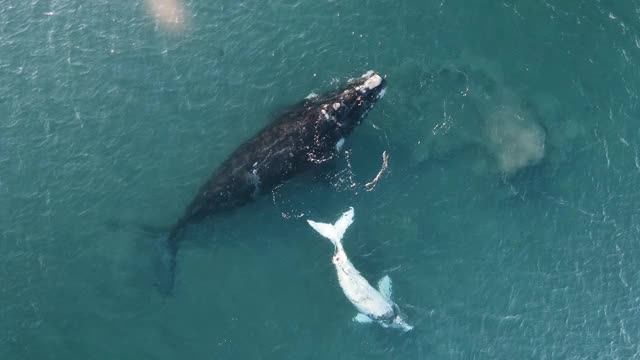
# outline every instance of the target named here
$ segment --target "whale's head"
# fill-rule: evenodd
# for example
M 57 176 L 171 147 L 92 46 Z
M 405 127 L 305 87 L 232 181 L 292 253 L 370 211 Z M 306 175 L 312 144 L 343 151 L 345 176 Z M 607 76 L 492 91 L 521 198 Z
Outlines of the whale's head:
M 379 75 L 373 71 L 369 71 L 359 77 L 349 80 L 346 85 L 334 92 L 326 98 L 322 99 L 321 118 L 334 128 L 339 135 L 343 137 L 347 135 L 357 126 L 362 122 L 370 110 L 374 107 L 378 100 L 384 96 L 386 88 L 386 79 Z

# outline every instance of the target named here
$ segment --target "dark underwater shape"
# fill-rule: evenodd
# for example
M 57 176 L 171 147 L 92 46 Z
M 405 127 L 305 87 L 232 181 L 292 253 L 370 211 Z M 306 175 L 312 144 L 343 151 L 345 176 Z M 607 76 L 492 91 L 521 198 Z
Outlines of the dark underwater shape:
M 344 140 L 362 120 L 384 94 L 387 81 L 371 70 L 358 78 L 350 80 L 344 87 L 330 93 L 309 98 L 291 108 L 235 150 L 213 173 L 209 180 L 203 185 L 182 216 L 171 229 L 170 233 L 160 250 L 161 267 L 166 271 L 158 285 L 161 291 L 166 294 L 171 293 L 175 279 L 176 258 L 185 228 L 213 214 L 233 209 L 249 202 L 262 193 L 268 192 L 278 185 L 298 174 L 319 166 L 335 157 Z

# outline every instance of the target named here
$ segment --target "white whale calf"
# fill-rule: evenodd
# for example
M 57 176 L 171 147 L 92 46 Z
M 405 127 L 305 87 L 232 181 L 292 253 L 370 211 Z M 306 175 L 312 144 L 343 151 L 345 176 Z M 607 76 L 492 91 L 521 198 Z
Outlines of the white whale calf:
M 333 224 L 320 223 L 311 220 L 307 220 L 310 226 L 333 243 L 335 247 L 335 253 L 333 257 L 333 263 L 336 269 L 340 286 L 346 296 L 359 312 L 353 319 L 358 322 L 367 323 L 374 321 L 385 327 L 397 328 L 407 332 L 413 328 L 402 319 L 398 307 L 391 299 L 392 284 L 389 277 L 385 276 L 378 281 L 378 291 L 370 285 L 349 260 L 342 245 L 342 239 L 347 228 L 352 224 L 355 210 L 351 207 Z

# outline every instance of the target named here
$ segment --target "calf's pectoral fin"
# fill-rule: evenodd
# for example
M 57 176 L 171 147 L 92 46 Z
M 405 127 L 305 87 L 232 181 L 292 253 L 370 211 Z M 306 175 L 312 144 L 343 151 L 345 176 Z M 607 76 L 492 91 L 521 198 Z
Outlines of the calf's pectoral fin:
M 370 323 L 374 321 L 369 317 L 368 316 L 361 313 L 358 313 L 353 319 L 353 321 L 360 323 Z
M 392 283 L 390 278 L 387 274 L 379 280 L 378 285 L 378 289 L 381 294 L 389 301 L 391 300 L 392 292 Z

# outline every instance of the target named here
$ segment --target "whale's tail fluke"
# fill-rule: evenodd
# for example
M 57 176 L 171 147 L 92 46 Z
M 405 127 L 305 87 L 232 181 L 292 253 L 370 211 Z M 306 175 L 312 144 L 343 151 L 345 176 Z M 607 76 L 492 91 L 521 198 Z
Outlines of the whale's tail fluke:
M 180 221 L 174 225 L 168 235 L 159 239 L 156 244 L 156 254 L 154 267 L 156 277 L 155 284 L 160 293 L 166 296 L 172 295 L 175 281 L 177 255 L 178 253 L 180 240 L 187 224 L 183 221 Z
M 307 220 L 310 226 L 323 236 L 330 240 L 336 248 L 340 248 L 341 246 L 342 239 L 348 227 L 353 223 L 354 211 L 353 207 L 350 207 L 334 224 L 330 224 L 317 222 L 311 220 Z

